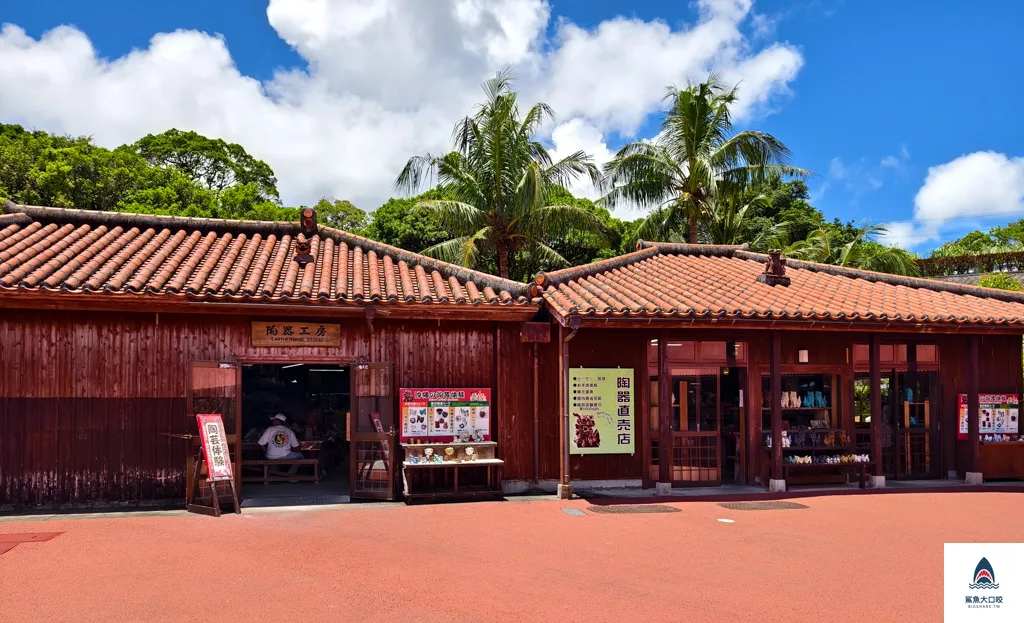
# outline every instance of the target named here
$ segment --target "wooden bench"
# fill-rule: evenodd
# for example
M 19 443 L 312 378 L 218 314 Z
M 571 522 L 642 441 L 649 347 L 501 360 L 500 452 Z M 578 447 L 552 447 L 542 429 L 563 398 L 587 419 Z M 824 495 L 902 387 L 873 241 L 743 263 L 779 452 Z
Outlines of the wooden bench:
M 272 482 L 292 482 L 297 481 L 318 483 L 320 478 L 319 459 L 281 459 L 277 460 L 265 459 L 243 459 L 242 464 L 243 475 L 242 482 L 261 482 L 266 485 Z M 269 468 L 274 467 L 291 466 L 294 465 L 313 465 L 313 475 L 301 474 L 273 473 Z M 262 468 L 262 476 L 244 474 L 247 468 L 251 470 L 255 468 Z
M 859 475 L 859 486 L 862 490 L 866 488 L 866 477 L 868 472 L 868 468 L 874 464 L 873 462 L 855 462 L 851 463 L 783 463 L 783 477 L 787 482 L 787 490 L 788 488 L 789 475 L 792 470 L 801 471 L 814 471 L 823 468 L 838 469 L 844 472 L 848 472 L 852 468 Z

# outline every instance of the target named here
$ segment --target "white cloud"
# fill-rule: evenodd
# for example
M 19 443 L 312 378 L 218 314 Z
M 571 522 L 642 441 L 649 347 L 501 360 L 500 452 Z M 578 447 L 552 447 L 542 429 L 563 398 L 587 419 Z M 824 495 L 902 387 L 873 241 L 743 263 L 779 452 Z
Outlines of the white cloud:
M 914 223 L 909 221 L 898 221 L 884 224 L 886 231 L 877 237 L 877 241 L 886 245 L 895 245 L 906 249 L 910 249 L 923 241 L 921 233 Z
M 930 168 L 924 183 L 915 197 L 914 220 L 925 221 L 939 227 L 950 219 L 968 217 L 982 217 L 990 215 L 1006 216 L 1024 212 L 1024 158 L 1010 158 L 1000 153 L 987 151 L 968 154 L 947 163 Z
M 881 160 L 880 165 L 883 168 L 901 169 L 910 159 L 909 151 L 906 145 L 901 145 L 898 155 L 890 155 L 886 156 Z
M 848 175 L 847 168 L 839 157 L 834 157 L 830 162 L 830 166 L 829 173 L 832 178 L 839 180 L 845 179 Z
M 913 221 L 886 224 L 890 231 L 885 240 L 908 248 L 940 240 L 943 232 L 953 222 L 959 230 L 969 227 L 978 227 L 985 218 L 996 217 L 1003 221 L 1008 220 L 1017 215 L 1024 215 L 1024 157 L 1011 158 L 1001 153 L 987 151 L 967 154 L 946 163 L 929 168 L 925 181 L 915 196 Z
M 575 118 L 554 128 L 551 134 L 551 140 L 553 147 L 550 153 L 553 160 L 557 161 L 577 151 L 582 150 L 591 156 L 594 163 L 601 167 L 615 155 L 606 145 L 604 136 L 598 129 L 583 119 Z M 588 177 L 581 177 L 570 189 L 575 196 L 596 199 L 601 196 L 600 191 L 593 185 Z
M 275 168 L 285 203 L 309 203 L 324 195 L 348 198 L 363 207 L 374 207 L 390 194 L 394 177 L 410 155 L 449 149 L 451 128 L 480 98 L 479 83 L 504 66 L 515 65 L 524 100 L 549 102 L 566 122 L 551 129 L 556 153 L 584 146 L 598 161 L 608 157 L 608 134 L 633 134 L 660 105 L 665 86 L 703 77 L 714 66 L 732 80 L 742 80 L 737 119 L 766 111 L 798 73 L 804 61 L 798 49 L 786 43 L 756 47 L 739 29 L 750 16 L 751 0 L 700 0 L 695 24 L 675 29 L 660 21 L 615 18 L 586 29 L 560 18 L 550 39 L 551 8 L 545 0 L 269 0 L 267 15 L 272 28 L 308 62 L 308 68 L 282 71 L 264 83 L 240 73 L 222 37 L 186 30 L 154 35 L 149 46 L 110 60 L 99 55 L 84 32 L 72 27 L 59 27 L 34 40 L 16 25 L 4 25 L 0 39 L 0 119 L 48 131 L 93 135 L 100 145 L 114 146 L 176 126 L 239 143 Z
M 880 163 L 880 166 L 886 168 L 895 168 L 900 166 L 901 162 L 896 156 L 891 156 L 891 155 L 883 158 Z

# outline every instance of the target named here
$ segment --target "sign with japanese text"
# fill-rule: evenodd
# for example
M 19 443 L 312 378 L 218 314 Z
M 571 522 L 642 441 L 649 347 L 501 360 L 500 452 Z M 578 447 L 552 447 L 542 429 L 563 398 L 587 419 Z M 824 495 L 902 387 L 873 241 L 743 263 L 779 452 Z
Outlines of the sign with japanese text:
M 402 388 L 400 393 L 401 430 L 400 441 L 406 443 L 412 440 L 420 440 L 427 443 L 441 443 L 456 440 L 464 433 L 472 437 L 476 435 L 484 440 L 491 440 L 491 390 L 487 388 Z
M 333 324 L 310 322 L 280 321 L 282 322 L 251 322 L 251 334 L 252 346 L 256 347 L 263 346 L 277 347 L 282 346 L 340 346 L 340 340 L 341 328 L 339 324 Z
M 582 455 L 591 454 L 633 454 L 635 439 L 634 414 L 634 388 L 633 369 L 603 368 L 575 368 L 570 370 L 569 390 L 570 408 L 570 453 Z
M 1019 396 L 1015 394 L 979 394 L 979 435 L 1019 435 Z M 958 439 L 964 440 L 968 439 L 968 394 L 959 394 L 959 420 Z
M 232 470 L 227 440 L 221 414 L 196 414 L 201 441 L 207 466 L 208 474 L 207 480 L 211 482 L 217 481 L 232 480 Z

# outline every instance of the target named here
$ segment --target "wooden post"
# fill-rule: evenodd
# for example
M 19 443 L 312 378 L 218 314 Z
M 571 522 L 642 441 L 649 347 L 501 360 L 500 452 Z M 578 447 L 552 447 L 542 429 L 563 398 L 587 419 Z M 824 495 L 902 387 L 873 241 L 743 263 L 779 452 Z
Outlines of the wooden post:
M 878 333 L 872 333 L 869 346 L 870 388 L 871 437 L 872 445 L 871 459 L 874 463 L 874 475 L 878 477 L 883 476 L 882 449 L 882 407 L 881 384 L 880 337 Z M 891 393 L 895 388 L 890 388 Z
M 559 433 L 560 443 L 559 447 L 560 461 L 560 481 L 558 494 L 561 499 L 571 499 L 569 453 L 569 441 L 570 437 L 569 424 L 570 420 L 569 407 L 569 392 L 568 383 L 569 375 L 568 344 L 566 340 L 566 334 L 565 327 L 559 325 L 558 336 L 559 341 L 558 348 L 559 390 L 561 415 Z
M 970 470 L 966 479 L 969 484 L 981 484 L 980 438 L 979 403 L 979 363 L 980 337 L 972 334 L 969 338 L 969 358 L 967 368 L 968 377 L 967 381 L 968 393 L 968 437 L 970 462 Z
M 666 484 L 671 483 L 671 472 L 673 448 L 671 425 L 672 394 L 671 379 L 668 357 L 668 333 L 665 329 L 659 333 L 658 346 L 658 388 L 659 392 L 658 409 L 659 435 L 659 476 L 658 481 L 664 489 Z
M 771 481 L 783 481 L 782 456 L 782 381 L 781 366 L 782 362 L 781 343 L 781 333 L 777 331 L 772 331 L 771 338 L 770 366 L 772 443 L 771 450 L 772 464 L 770 477 Z M 769 488 L 773 488 L 770 481 Z

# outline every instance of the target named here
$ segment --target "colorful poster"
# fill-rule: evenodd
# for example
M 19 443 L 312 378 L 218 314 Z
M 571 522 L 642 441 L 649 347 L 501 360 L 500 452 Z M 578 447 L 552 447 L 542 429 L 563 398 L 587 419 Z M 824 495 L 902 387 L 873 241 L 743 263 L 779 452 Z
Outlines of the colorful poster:
M 1012 394 L 979 394 L 979 434 L 1019 434 L 1019 396 Z M 958 439 L 964 440 L 968 439 L 968 399 L 967 394 L 960 394 L 958 403 L 959 409 L 959 420 Z
M 211 482 L 216 481 L 231 480 L 233 476 L 227 441 L 221 414 L 196 414 L 201 441 L 207 466 L 208 476 L 207 480 Z
M 490 403 L 491 393 L 489 388 L 465 389 L 437 388 L 402 388 L 400 392 L 401 442 L 406 443 L 413 439 L 425 442 L 442 443 L 454 440 L 464 433 L 470 436 L 477 434 L 484 440 L 490 440 L 491 430 Z
M 633 409 L 634 403 L 633 369 L 619 369 L 578 368 L 570 370 L 570 453 L 582 455 L 589 454 L 634 454 L 635 433 Z

